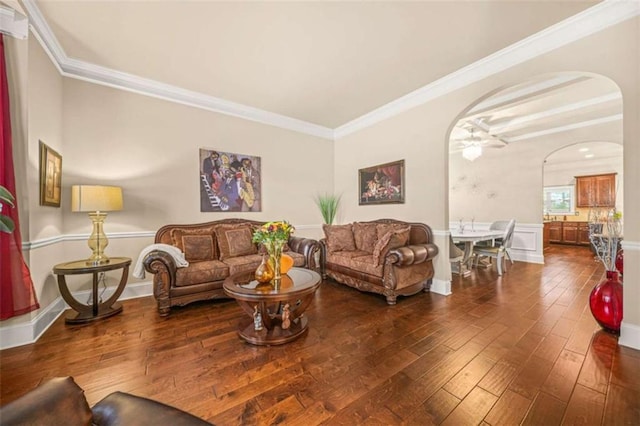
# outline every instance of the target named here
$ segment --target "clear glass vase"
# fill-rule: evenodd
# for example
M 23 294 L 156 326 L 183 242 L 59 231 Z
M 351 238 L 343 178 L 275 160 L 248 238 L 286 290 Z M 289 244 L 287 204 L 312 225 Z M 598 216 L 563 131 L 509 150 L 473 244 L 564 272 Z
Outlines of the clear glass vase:
M 281 277 L 281 259 L 284 243 L 280 244 L 281 243 L 274 243 L 269 251 L 269 262 L 271 267 L 273 271 L 273 280 L 276 284 L 280 281 Z

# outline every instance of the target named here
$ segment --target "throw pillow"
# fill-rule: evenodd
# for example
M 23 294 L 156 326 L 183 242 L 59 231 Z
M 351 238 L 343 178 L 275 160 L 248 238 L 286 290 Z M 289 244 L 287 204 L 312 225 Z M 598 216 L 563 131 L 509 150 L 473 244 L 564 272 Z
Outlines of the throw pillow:
M 409 242 L 410 226 L 405 226 L 407 227 L 388 231 L 376 244 L 373 251 L 373 262 L 376 267 L 384 262 L 384 258 L 389 250 L 405 246 Z
M 324 224 L 323 228 L 329 252 L 344 251 L 352 251 L 356 249 L 351 224 L 343 225 L 330 225 Z
M 220 225 L 216 227 L 216 233 L 218 244 L 218 248 L 220 252 L 220 260 L 222 260 L 245 255 L 257 254 L 257 247 L 252 241 L 252 228 L 248 225 Z
M 172 229 L 170 233 L 172 244 L 183 252 L 187 261 L 193 261 L 216 260 L 217 256 L 217 252 L 214 239 L 215 235 L 212 227 L 206 228 L 189 228 L 179 229 L 181 228 Z
M 378 240 L 377 233 L 377 224 L 373 223 L 363 223 L 355 222 L 353 225 L 353 233 L 354 237 L 355 245 L 358 250 L 364 251 L 368 253 L 372 253 L 375 245 Z
M 377 239 L 379 240 L 383 238 L 389 231 L 401 229 L 404 229 L 409 225 L 405 223 L 387 223 L 385 224 L 377 224 L 376 231 L 377 229 Z
M 184 235 L 182 239 L 184 250 L 185 259 L 189 262 L 208 261 L 215 260 L 214 255 L 215 252 L 213 235 Z

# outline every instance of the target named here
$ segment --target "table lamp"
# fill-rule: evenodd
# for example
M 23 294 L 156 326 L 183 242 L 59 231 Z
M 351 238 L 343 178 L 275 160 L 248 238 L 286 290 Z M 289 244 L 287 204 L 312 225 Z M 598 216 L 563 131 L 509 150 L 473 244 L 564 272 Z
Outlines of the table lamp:
M 89 212 L 89 216 L 93 223 L 93 229 L 88 241 L 88 245 L 92 250 L 92 256 L 86 261 L 87 265 L 97 265 L 109 263 L 109 258 L 104 254 L 104 250 L 108 244 L 108 240 L 103 230 L 103 224 L 108 211 L 117 211 L 123 208 L 122 188 L 113 186 L 83 185 L 72 185 L 71 208 L 72 212 Z

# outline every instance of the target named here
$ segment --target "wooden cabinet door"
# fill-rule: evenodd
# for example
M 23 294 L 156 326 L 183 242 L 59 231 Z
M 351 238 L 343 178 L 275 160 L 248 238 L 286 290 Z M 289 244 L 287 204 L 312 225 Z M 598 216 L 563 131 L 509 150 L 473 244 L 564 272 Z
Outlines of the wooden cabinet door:
M 615 207 L 615 189 L 616 173 L 587 176 L 576 176 L 576 207 Z
M 578 244 L 585 245 L 590 245 L 591 243 L 589 237 L 589 227 L 588 222 L 580 222 L 578 225 Z
M 578 228 L 577 223 L 569 223 L 565 222 L 562 227 L 562 242 L 567 243 L 574 243 L 574 244 L 578 242 Z
M 593 187 L 595 189 L 596 197 L 596 207 L 615 207 L 615 174 L 609 174 L 611 175 L 594 176 Z
M 543 249 L 549 247 L 550 243 L 550 233 L 551 223 L 547 223 L 549 222 L 543 224 Z
M 595 205 L 595 197 L 594 182 L 593 178 L 589 176 L 583 177 L 576 177 L 576 207 L 591 207 Z
M 548 224 L 549 226 L 549 242 L 558 243 L 562 242 L 562 223 L 560 222 L 552 222 Z

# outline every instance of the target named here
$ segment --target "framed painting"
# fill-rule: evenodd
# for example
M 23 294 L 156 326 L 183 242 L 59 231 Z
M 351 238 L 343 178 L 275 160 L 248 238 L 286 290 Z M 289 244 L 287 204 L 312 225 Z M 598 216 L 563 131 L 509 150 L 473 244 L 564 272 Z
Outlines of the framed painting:
M 61 199 L 61 186 L 62 164 L 62 158 L 60 154 L 45 144 L 44 142 L 39 141 L 40 151 L 39 157 L 40 161 L 40 205 L 58 207 L 60 207 Z
M 404 203 L 404 175 L 405 173 L 404 160 L 401 160 L 383 164 L 362 169 L 358 171 L 359 181 L 359 192 L 360 196 L 359 201 L 359 205 L 397 203 Z
M 201 148 L 200 153 L 200 196 L 201 212 L 261 212 L 261 157 Z

